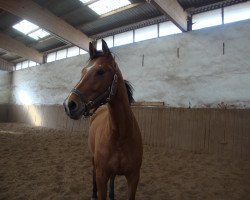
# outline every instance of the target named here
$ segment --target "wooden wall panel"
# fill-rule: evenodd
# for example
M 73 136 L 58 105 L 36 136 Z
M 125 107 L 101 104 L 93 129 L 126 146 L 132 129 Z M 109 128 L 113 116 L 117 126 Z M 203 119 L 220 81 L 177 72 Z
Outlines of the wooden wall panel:
M 9 107 L 11 107 L 7 104 L 0 104 L 0 122 L 7 122 L 8 120 L 8 115 Z
M 169 149 L 179 149 L 188 150 L 199 153 L 209 153 L 221 156 L 230 156 L 235 158 L 250 159 L 250 110 L 248 109 L 241 110 L 235 109 L 191 109 L 177 108 L 155 107 L 151 107 L 133 106 L 132 109 L 140 127 L 142 134 L 143 143 L 154 146 L 163 146 Z M 25 106 L 11 105 L 9 109 L 9 121 L 14 122 L 20 122 L 43 126 L 51 128 L 68 130 L 71 131 L 80 131 L 84 134 L 88 134 L 89 120 L 84 118 L 77 120 L 72 120 L 66 115 L 62 106 L 58 105 L 44 106 L 46 105 L 35 105 Z M 0 111 L 2 109 L 0 105 Z

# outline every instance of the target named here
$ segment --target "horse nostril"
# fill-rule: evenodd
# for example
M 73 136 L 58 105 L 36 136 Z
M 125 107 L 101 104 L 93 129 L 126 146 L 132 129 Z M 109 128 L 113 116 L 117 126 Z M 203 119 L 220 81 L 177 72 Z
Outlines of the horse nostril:
M 76 109 L 77 108 L 77 104 L 73 101 L 69 101 L 68 104 L 69 111 L 70 109 L 71 111 Z

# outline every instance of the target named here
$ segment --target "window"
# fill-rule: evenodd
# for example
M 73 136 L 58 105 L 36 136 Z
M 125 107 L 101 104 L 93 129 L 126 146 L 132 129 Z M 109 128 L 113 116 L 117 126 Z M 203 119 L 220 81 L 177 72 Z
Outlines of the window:
M 225 24 L 228 23 L 239 21 L 243 20 L 250 19 L 250 2 L 245 2 L 240 4 L 234 5 L 227 7 L 224 8 L 224 22 Z
M 177 26 L 172 23 L 173 22 L 167 21 L 169 22 L 164 22 L 159 24 L 159 36 L 162 37 L 160 36 L 165 36 L 173 34 L 181 33 L 182 32 Z
M 61 59 L 66 58 L 67 50 L 68 49 L 65 49 L 57 51 L 56 60 L 60 60 Z
M 16 70 L 21 70 L 22 68 L 22 63 L 17 63 L 16 66 Z
M 113 36 L 110 36 L 102 39 L 105 40 L 109 48 L 112 48 L 113 46 Z M 97 50 L 101 50 L 102 48 L 102 43 L 100 38 L 97 42 Z
M 131 2 L 127 0 L 99 0 L 87 6 L 90 8 L 99 15 L 101 15 L 112 11 L 128 5 L 132 3 Z
M 22 69 L 28 68 L 29 66 L 29 61 L 23 61 L 22 64 Z
M 133 31 L 130 31 L 122 33 L 115 35 L 114 36 L 114 46 L 118 46 L 127 44 L 132 43 L 133 43 Z
M 214 10 L 198 14 L 193 16 L 193 24 L 192 29 L 195 30 L 213 26 L 220 25 L 222 24 L 222 20 L 221 9 L 218 9 Z
M 32 67 L 37 65 L 37 63 L 33 61 L 29 61 L 29 67 Z
M 82 49 L 80 49 L 80 55 L 85 54 L 89 53 L 88 52 Z
M 69 49 L 68 47 L 68 52 L 67 57 L 70 57 L 79 55 L 79 47 L 70 47 Z
M 135 42 L 137 42 L 149 39 L 156 38 L 158 35 L 157 25 L 150 25 L 152 26 L 143 27 L 145 28 L 136 29 L 135 32 Z
M 56 52 L 52 52 L 54 53 L 49 53 L 47 57 L 47 62 L 52 62 L 56 60 Z

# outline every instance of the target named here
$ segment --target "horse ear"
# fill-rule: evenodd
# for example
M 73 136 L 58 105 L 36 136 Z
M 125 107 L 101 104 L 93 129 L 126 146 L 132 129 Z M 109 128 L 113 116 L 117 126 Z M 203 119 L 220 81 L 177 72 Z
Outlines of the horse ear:
M 109 54 L 111 53 L 107 44 L 105 41 L 105 40 L 102 39 L 102 49 L 104 53 Z
M 90 58 L 91 60 L 95 58 L 97 54 L 97 51 L 93 44 L 90 42 L 89 43 L 89 52 Z

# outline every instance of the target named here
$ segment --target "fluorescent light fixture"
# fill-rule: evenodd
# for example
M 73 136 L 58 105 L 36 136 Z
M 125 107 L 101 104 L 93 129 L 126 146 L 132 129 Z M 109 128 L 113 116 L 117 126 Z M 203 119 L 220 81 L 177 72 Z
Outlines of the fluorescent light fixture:
M 90 1 L 92 0 L 80 0 L 83 4 L 84 2 L 84 4 L 89 2 Z
M 26 35 L 28 34 L 28 36 L 36 40 L 38 40 L 47 36 L 51 34 L 46 31 L 42 29 L 38 26 L 26 20 L 23 20 L 17 24 L 14 25 L 13 28 L 21 32 Z
M 112 11 L 117 9 L 128 5 L 132 3 L 131 2 L 127 0 L 100 0 L 98 1 L 93 3 L 87 6 L 90 8 L 98 14 L 101 15 Z
M 42 29 L 40 29 L 38 30 L 33 32 L 27 35 L 35 39 L 36 40 L 38 40 L 47 36 L 51 34 L 46 31 Z
M 12 27 L 19 31 L 25 34 L 26 34 L 39 28 L 38 26 L 26 20 L 24 20 L 22 21 Z

